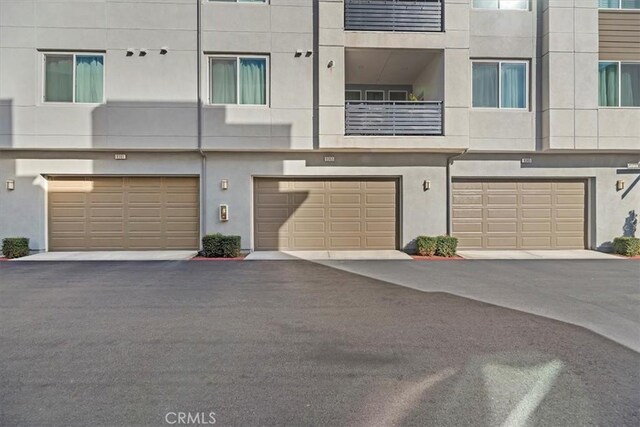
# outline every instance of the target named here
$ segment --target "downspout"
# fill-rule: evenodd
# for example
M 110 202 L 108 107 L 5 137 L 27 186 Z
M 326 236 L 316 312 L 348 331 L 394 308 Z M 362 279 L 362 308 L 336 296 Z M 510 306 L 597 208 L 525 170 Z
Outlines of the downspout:
M 201 78 L 202 51 L 201 28 L 201 0 L 196 0 L 197 6 L 197 86 L 197 149 L 201 156 L 200 196 L 201 215 L 200 222 L 200 234 L 201 238 L 205 234 L 206 226 L 207 211 L 206 194 L 207 194 L 206 187 L 207 182 L 206 177 L 207 158 L 202 146 L 202 113 Z
M 451 234 L 451 208 L 452 192 L 451 171 L 450 167 L 455 160 L 465 155 L 469 151 L 469 147 L 460 152 L 448 157 L 446 161 L 446 226 L 446 234 L 450 236 Z

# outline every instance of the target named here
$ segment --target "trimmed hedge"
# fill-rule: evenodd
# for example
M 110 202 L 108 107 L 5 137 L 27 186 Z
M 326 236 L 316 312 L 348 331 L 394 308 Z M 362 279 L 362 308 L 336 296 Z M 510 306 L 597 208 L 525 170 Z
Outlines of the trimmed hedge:
M 436 255 L 447 257 L 452 257 L 456 255 L 457 249 L 458 239 L 454 237 L 448 236 L 438 236 L 436 242 Z
M 613 240 L 613 248 L 615 253 L 626 256 L 636 256 L 640 255 L 640 238 L 632 237 L 618 237 Z
M 13 238 L 4 238 L 2 242 L 2 252 L 5 257 L 9 259 L 17 258 L 29 255 L 29 239 L 22 237 L 15 237 Z
M 421 256 L 431 256 L 435 255 L 436 251 L 437 243 L 437 238 L 428 236 L 418 236 L 416 239 L 417 250 L 417 254 Z
M 239 257 L 241 253 L 241 237 L 232 235 L 223 235 L 219 232 L 214 234 L 207 235 L 202 238 L 203 249 L 201 252 L 202 256 L 212 258 L 232 258 Z
M 435 237 L 429 236 L 419 236 L 416 238 L 417 254 L 421 256 L 431 256 L 435 255 L 445 257 L 451 257 L 456 256 L 458 239 L 450 236 L 439 236 Z

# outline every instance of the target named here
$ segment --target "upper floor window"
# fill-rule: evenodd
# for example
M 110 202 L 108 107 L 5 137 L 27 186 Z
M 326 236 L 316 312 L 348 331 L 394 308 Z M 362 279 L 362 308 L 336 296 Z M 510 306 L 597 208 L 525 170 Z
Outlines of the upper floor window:
M 53 53 L 44 55 L 44 102 L 74 103 L 102 103 L 104 99 L 104 54 L 75 54 Z
M 267 3 L 268 0 L 210 0 L 208 1 L 215 2 L 222 2 L 241 3 Z
M 215 56 L 210 58 L 209 66 L 210 70 L 210 104 L 266 105 L 268 97 L 268 87 L 267 56 Z
M 500 9 L 523 10 L 528 10 L 528 0 L 473 0 L 473 8 L 482 9 Z
M 640 62 L 601 61 L 599 64 L 599 106 L 604 107 L 640 107 Z
M 599 8 L 606 9 L 640 9 L 640 0 L 599 0 Z
M 529 79 L 529 65 L 527 61 L 472 61 L 472 107 L 478 108 L 527 109 L 529 104 L 528 95 Z

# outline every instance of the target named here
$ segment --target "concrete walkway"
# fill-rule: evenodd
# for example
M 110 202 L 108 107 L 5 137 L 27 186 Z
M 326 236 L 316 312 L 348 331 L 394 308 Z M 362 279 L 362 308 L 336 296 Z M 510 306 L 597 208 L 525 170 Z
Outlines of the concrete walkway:
M 560 260 L 564 259 L 568 260 L 573 259 L 605 259 L 620 260 L 622 257 L 616 255 L 590 250 L 581 250 L 576 250 L 464 250 L 458 251 L 458 255 L 466 259 L 499 260 L 519 260 L 545 259 L 549 260 L 554 259 Z
M 44 252 L 16 259 L 13 261 L 174 261 L 187 260 L 192 258 L 198 253 L 194 251 L 162 250 L 164 251 L 106 251 L 84 252 Z
M 267 260 L 271 261 L 276 260 L 356 260 L 412 260 L 410 256 L 403 252 L 395 250 L 351 251 L 345 251 L 254 251 L 244 259 L 250 261 L 263 260 Z
M 321 264 L 345 271 L 426 292 L 442 292 L 550 318 L 584 327 L 639 352 L 640 348 L 640 262 L 618 258 L 613 260 L 468 260 L 449 262 L 389 261 L 384 263 L 369 261 L 316 261 Z

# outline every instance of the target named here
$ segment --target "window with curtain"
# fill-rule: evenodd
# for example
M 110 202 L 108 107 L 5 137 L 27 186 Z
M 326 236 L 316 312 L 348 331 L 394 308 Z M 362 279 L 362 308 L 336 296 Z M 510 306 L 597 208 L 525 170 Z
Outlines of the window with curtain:
M 606 9 L 640 9 L 640 0 L 598 0 L 599 8 Z
M 604 107 L 640 107 L 640 62 L 600 61 L 598 70 L 599 90 L 599 106 Z
M 263 57 L 239 57 L 210 57 L 210 104 L 266 105 L 268 84 L 267 78 L 267 59 Z
M 210 0 L 208 1 L 215 2 L 221 2 L 240 3 L 267 3 L 268 0 Z
M 101 103 L 104 99 L 104 55 L 96 54 L 47 54 L 43 57 L 45 62 L 44 71 L 45 75 L 44 82 L 44 102 L 83 103 Z
M 528 64 L 524 62 L 478 61 L 473 61 L 472 66 L 472 106 L 476 108 L 490 108 L 523 109 L 528 108 Z
M 528 0 L 473 0 L 473 8 L 480 9 L 495 9 L 528 10 Z

